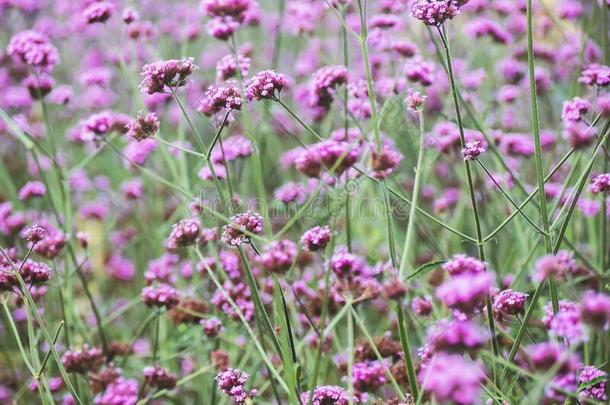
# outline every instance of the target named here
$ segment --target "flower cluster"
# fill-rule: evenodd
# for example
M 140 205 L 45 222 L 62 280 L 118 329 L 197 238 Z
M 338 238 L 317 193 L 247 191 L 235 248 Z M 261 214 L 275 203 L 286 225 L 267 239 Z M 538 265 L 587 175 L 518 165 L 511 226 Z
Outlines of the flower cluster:
M 172 60 L 160 61 L 150 64 L 144 65 L 141 71 L 141 75 L 143 79 L 140 85 L 142 92 L 149 94 L 161 93 L 183 86 L 187 85 L 187 79 L 197 67 L 193 62 L 193 58 L 185 58 L 178 60 Z
M 258 73 L 254 76 L 246 83 L 245 92 L 246 98 L 250 101 L 254 100 L 271 99 L 279 98 L 281 92 L 288 84 L 288 79 L 283 75 L 270 70 L 266 70 Z
M 260 234 L 263 230 L 263 219 L 261 215 L 252 211 L 248 211 L 231 217 L 229 224 L 224 226 L 221 238 L 222 242 L 232 246 L 238 246 L 243 243 L 247 242 L 252 234 Z
M 67 372 L 85 374 L 88 372 L 95 371 L 104 363 L 104 357 L 102 351 L 98 348 L 85 345 L 79 350 L 67 351 L 63 354 L 61 359 L 63 366 Z
M 35 31 L 29 30 L 20 32 L 12 37 L 9 42 L 7 49 L 7 54 L 17 61 L 39 69 L 42 71 L 51 71 L 59 61 L 59 55 L 58 51 L 49 41 L 47 37 Z
M 253 398 L 256 394 L 256 390 L 247 390 L 245 386 L 248 380 L 249 376 L 248 374 L 240 370 L 230 368 L 218 374 L 215 378 L 218 388 L 231 397 L 238 404 L 245 404 L 247 400 Z

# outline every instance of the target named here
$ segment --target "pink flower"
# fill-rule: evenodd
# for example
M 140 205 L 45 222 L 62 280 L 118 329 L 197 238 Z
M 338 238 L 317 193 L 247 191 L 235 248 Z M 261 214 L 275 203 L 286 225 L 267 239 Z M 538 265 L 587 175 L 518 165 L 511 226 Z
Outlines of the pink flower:
M 22 31 L 14 35 L 10 40 L 7 49 L 7 54 L 15 60 L 40 69 L 43 71 L 51 71 L 55 65 L 59 62 L 59 54 L 57 50 L 48 40 L 45 36 L 35 31 L 28 30 Z
M 481 365 L 475 362 L 464 359 L 462 356 L 454 354 L 438 353 L 423 367 L 419 373 L 418 378 L 424 391 L 428 392 L 439 402 L 453 402 L 457 404 L 464 405 L 475 404 L 479 402 L 479 397 L 481 389 L 480 385 L 485 379 L 485 373 Z

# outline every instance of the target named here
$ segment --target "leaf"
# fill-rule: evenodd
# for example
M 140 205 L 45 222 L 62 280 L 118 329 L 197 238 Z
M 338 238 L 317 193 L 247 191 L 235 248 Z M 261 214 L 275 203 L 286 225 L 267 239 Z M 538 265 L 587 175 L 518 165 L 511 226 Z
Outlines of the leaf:
M 429 272 L 433 269 L 445 263 L 448 260 L 439 260 L 437 261 L 429 262 L 422 265 L 416 269 L 416 270 L 406 277 L 405 281 L 409 281 L 421 275 L 425 274 Z

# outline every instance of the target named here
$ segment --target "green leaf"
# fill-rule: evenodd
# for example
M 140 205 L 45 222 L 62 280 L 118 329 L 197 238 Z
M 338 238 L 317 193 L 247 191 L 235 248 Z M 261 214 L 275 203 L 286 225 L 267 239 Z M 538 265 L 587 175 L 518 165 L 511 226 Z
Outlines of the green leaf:
M 424 264 L 419 267 L 412 273 L 406 277 L 405 281 L 409 281 L 417 277 L 427 273 L 434 269 L 435 268 L 445 263 L 448 260 L 440 260 L 436 261 L 430 262 Z

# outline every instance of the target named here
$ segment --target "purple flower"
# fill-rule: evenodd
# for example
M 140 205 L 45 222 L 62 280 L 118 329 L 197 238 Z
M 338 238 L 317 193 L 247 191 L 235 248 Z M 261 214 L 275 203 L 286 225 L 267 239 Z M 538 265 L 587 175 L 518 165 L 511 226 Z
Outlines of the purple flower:
M 96 371 L 104 362 L 104 356 L 102 351 L 98 348 L 85 345 L 79 350 L 69 350 L 64 353 L 61 358 L 62 363 L 67 372 L 85 374 L 90 371 Z
M 305 250 L 314 251 L 320 250 L 325 248 L 330 240 L 331 236 L 330 229 L 328 226 L 316 226 L 306 231 L 302 236 L 300 240 L 302 245 Z
M 145 380 L 148 385 L 156 388 L 162 390 L 171 390 L 175 388 L 177 383 L 176 377 L 171 374 L 167 369 L 159 367 L 147 367 L 142 371 Z
M 570 343 L 579 344 L 587 339 L 584 326 L 582 322 L 581 313 L 576 303 L 570 301 L 562 300 L 559 303 L 559 310 L 555 314 L 550 303 L 545 307 L 545 315 L 542 320 L 546 325 L 551 335 L 564 338 Z
M 453 320 L 451 321 L 440 321 L 432 327 L 428 334 L 428 340 L 435 352 L 442 351 L 452 352 L 471 351 L 479 349 L 483 346 L 488 339 L 487 332 L 472 321 Z
M 384 361 L 364 361 L 353 364 L 352 375 L 353 388 L 360 392 L 373 392 L 375 391 L 386 383 L 386 373 L 388 370 L 388 364 Z
M 234 135 L 223 140 L 223 147 L 217 146 L 213 149 L 211 156 L 212 162 L 216 164 L 222 163 L 224 161 L 230 162 L 239 159 L 248 157 L 252 155 L 253 149 L 251 141 L 243 135 Z
M 115 380 L 106 386 L 106 388 L 101 394 L 96 397 L 94 401 L 96 405 L 116 405 L 120 404 L 125 405 L 134 405 L 138 399 L 139 383 L 135 380 L 120 377 Z
M 236 32 L 240 25 L 236 20 L 229 16 L 221 17 L 212 18 L 206 25 L 207 32 L 216 39 L 225 41 L 229 39 Z
M 30 95 L 33 99 L 42 99 L 51 92 L 55 84 L 54 80 L 49 74 L 42 73 L 38 75 L 31 75 L 24 79 L 23 83 L 27 88 Z
M 480 38 L 484 36 L 488 36 L 498 43 L 505 44 L 511 43 L 513 41 L 513 37 L 511 33 L 496 22 L 486 17 L 482 17 L 471 22 L 466 25 L 465 30 L 471 37 Z
M 557 373 L 564 374 L 578 369 L 580 362 L 577 355 L 570 353 L 557 343 L 553 342 L 544 342 L 529 346 L 526 350 L 529 356 L 534 369 L 546 371 L 553 367 L 557 367 Z
M 311 405 L 349 405 L 349 395 L 343 388 L 336 386 L 319 386 L 314 389 L 311 401 Z M 309 404 L 309 393 L 304 391 L 301 395 L 301 401 L 305 404 Z M 358 399 L 354 396 L 354 403 L 359 403 Z
M 249 234 L 260 234 L 263 230 L 263 219 L 261 215 L 252 211 L 248 211 L 244 213 L 235 215 L 230 218 L 230 223 L 224 226 L 221 238 L 222 242 L 232 246 L 238 246 L 243 243 L 248 241 L 250 237 Z
M 610 324 L 610 298 L 608 295 L 601 293 L 597 293 L 594 291 L 589 291 L 584 294 L 580 303 L 580 313 L 584 322 L 597 328 L 603 329 L 607 329 Z
M 330 260 L 330 268 L 337 277 L 351 279 L 362 275 L 365 269 L 365 264 L 362 258 L 351 253 L 347 252 L 347 250 L 338 250 L 338 252 L 333 255 Z
M 424 391 L 431 393 L 434 398 L 439 402 L 447 402 L 451 401 L 457 404 L 464 405 L 475 404 L 479 402 L 481 389 L 480 385 L 485 379 L 485 373 L 481 365 L 475 362 L 464 359 L 461 355 L 453 354 L 440 353 L 436 354 L 419 372 L 418 378 Z
M 156 286 L 148 286 L 142 289 L 142 293 L 141 294 L 143 302 L 149 307 L 166 307 L 167 309 L 171 309 L 179 304 L 180 298 L 178 292 L 172 287 L 166 284 L 160 284 Z
M 416 315 L 423 317 L 429 316 L 432 312 L 433 308 L 432 303 L 430 297 L 414 297 L 411 303 L 411 308 Z
M 607 87 L 610 83 L 610 67 L 592 63 L 594 64 L 590 64 L 584 68 L 579 79 L 579 82 L 591 86 L 595 85 L 601 87 Z
M 47 232 L 45 228 L 38 225 L 34 225 L 22 232 L 22 235 L 25 240 L 34 244 L 38 243 L 46 237 Z
M 332 103 L 334 91 L 337 87 L 348 82 L 348 72 L 345 66 L 336 65 L 332 66 L 326 66 L 319 69 L 313 73 L 312 80 L 309 85 L 310 97 L 309 102 L 310 106 L 321 107 L 325 109 L 328 109 Z
M 280 92 L 287 86 L 288 82 L 286 77 L 271 70 L 266 70 L 258 73 L 247 82 L 245 90 L 246 98 L 250 101 L 254 100 L 271 99 L 279 98 Z
M 141 111 L 135 120 L 130 121 L 125 127 L 127 131 L 127 135 L 131 137 L 137 141 L 141 141 L 147 138 L 152 137 L 158 132 L 159 128 L 159 120 L 154 112 L 148 113 L 145 116 Z
M 606 173 L 596 176 L 592 181 L 589 190 L 594 194 L 602 193 L 606 193 L 610 192 L 610 173 Z
M 583 399 L 587 398 L 605 402 L 608 398 L 606 394 L 606 387 L 607 373 L 593 366 L 585 366 L 580 369 L 578 377 L 578 384 L 586 387 L 581 389 L 578 396 Z M 589 385 L 594 381 L 599 379 L 605 377 L 595 384 Z
M 480 145 L 481 141 L 476 140 L 469 142 L 467 142 L 464 149 L 462 149 L 462 153 L 465 161 L 472 161 L 477 159 L 486 149 Z
M 575 273 L 577 269 L 577 265 L 572 253 L 564 250 L 554 255 L 546 255 L 537 260 L 535 267 L 536 269 L 535 278 L 538 280 L 542 280 L 552 275 L 552 276 L 562 278 L 569 274 Z
M 129 281 L 133 279 L 136 272 L 134 264 L 128 259 L 122 256 L 118 253 L 113 253 L 105 263 L 105 269 L 110 275 L 118 280 L 123 281 Z
M 456 309 L 466 313 L 470 313 L 477 309 L 480 309 L 484 304 L 485 298 L 489 293 L 492 283 L 493 278 L 489 273 L 484 272 L 473 274 L 467 273 L 452 277 L 436 289 L 436 297 L 444 303 L 448 307 L 452 309 Z
M 207 319 L 203 319 L 199 322 L 202 326 L 204 334 L 208 337 L 211 338 L 218 336 L 223 330 L 223 325 L 221 321 L 217 318 L 211 318 Z
M 161 93 L 166 92 L 166 88 L 176 88 L 186 85 L 188 76 L 190 76 L 197 67 L 193 62 L 193 58 L 185 58 L 178 60 L 172 60 L 160 61 L 150 64 L 144 65 L 141 72 L 143 79 L 140 85 L 141 91 L 148 94 Z
M 37 197 L 43 197 L 46 193 L 46 189 L 45 185 L 41 182 L 37 181 L 30 181 L 25 184 L 19 191 L 18 196 L 21 201 L 25 201 Z
M 460 5 L 458 1 L 454 0 L 415 0 L 412 7 L 411 14 L 414 17 L 422 21 L 427 25 L 439 26 L 444 23 L 445 20 L 450 19 L 460 14 Z
M 409 89 L 408 94 L 406 100 L 407 108 L 411 111 L 417 111 L 421 109 L 424 104 L 427 97 L 419 92 Z
M 98 22 L 102 23 L 108 20 L 112 15 L 115 9 L 114 4 L 106 1 L 99 1 L 91 4 L 84 10 L 82 14 L 85 21 L 89 24 L 98 23 Z
M 248 75 L 250 66 L 251 60 L 248 56 L 242 55 L 238 55 L 237 60 L 237 65 L 235 62 L 235 57 L 232 55 L 227 55 L 218 61 L 216 68 L 216 78 L 218 82 L 225 81 L 233 77 L 237 76 L 238 68 L 242 78 Z
M 48 40 L 45 36 L 35 31 L 27 30 L 16 34 L 11 38 L 7 48 L 7 54 L 15 60 L 40 69 L 47 72 L 52 70 L 55 65 L 59 62 L 59 54 L 57 50 Z
M 266 270 L 272 273 L 283 273 L 290 269 L 295 261 L 297 254 L 297 247 L 295 243 L 285 239 L 280 241 L 272 241 L 270 244 L 266 245 L 259 259 L 260 262 L 265 269 Z
M 302 184 L 298 183 L 289 182 L 279 187 L 275 190 L 274 195 L 277 200 L 281 201 L 286 204 L 295 203 L 299 204 L 303 204 L 307 199 L 307 190 Z
M 254 0 L 203 0 L 201 4 L 201 10 L 206 16 L 213 17 L 231 17 L 240 22 L 244 20 L 248 11 L 254 6 Z
M 185 219 L 173 225 L 170 235 L 165 244 L 166 248 L 171 250 L 196 244 L 199 242 L 201 227 L 198 219 Z
M 486 271 L 486 264 L 479 260 L 472 257 L 467 256 L 463 254 L 458 254 L 453 256 L 453 258 L 442 265 L 443 270 L 447 271 L 451 276 L 454 276 L 464 274 L 464 273 L 473 274 L 481 273 Z
M 242 102 L 241 95 L 238 88 L 231 82 L 227 87 L 222 87 L 210 86 L 206 91 L 203 98 L 196 109 L 207 116 L 211 116 L 223 110 L 241 110 L 242 106 Z
M 524 313 L 525 309 L 525 302 L 528 296 L 528 294 L 507 289 L 502 291 L 495 295 L 492 307 L 494 318 L 498 321 L 504 321 L 507 317 Z
M 433 64 L 429 62 L 425 61 L 422 58 L 418 57 L 410 61 L 405 64 L 403 68 L 403 72 L 409 81 L 419 83 L 423 86 L 427 87 L 432 85 L 435 80 L 435 68 Z
M 572 101 L 564 101 L 563 105 L 562 118 L 565 121 L 573 122 L 580 121 L 583 116 L 587 113 L 591 106 L 590 102 L 579 97 L 575 97 Z
M 237 369 L 230 368 L 224 371 L 223 371 L 216 375 L 215 380 L 219 389 L 220 389 L 226 394 L 233 398 L 236 403 L 241 405 L 246 403 L 246 400 L 253 398 L 256 394 L 256 390 L 247 390 L 245 387 L 249 377 L 247 373 Z

